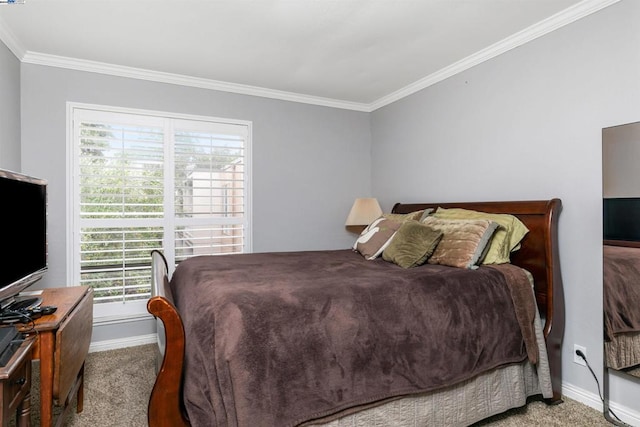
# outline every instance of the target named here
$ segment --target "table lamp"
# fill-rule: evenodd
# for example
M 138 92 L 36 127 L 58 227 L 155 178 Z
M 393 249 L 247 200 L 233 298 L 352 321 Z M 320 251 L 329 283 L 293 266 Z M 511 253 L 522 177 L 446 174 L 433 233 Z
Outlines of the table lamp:
M 356 198 L 345 223 L 347 230 L 360 233 L 368 225 L 383 214 L 382 210 L 376 198 Z

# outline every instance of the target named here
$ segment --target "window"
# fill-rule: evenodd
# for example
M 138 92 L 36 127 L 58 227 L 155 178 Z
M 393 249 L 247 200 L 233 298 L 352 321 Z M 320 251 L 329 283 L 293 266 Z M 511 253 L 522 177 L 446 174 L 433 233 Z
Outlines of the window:
M 145 111 L 122 110 L 74 104 L 69 104 L 70 130 L 70 233 L 71 283 L 94 287 L 95 317 L 139 315 L 146 312 L 146 301 L 150 295 L 150 250 L 162 249 L 171 266 L 194 255 L 220 255 L 250 251 L 250 123 L 198 117 L 178 116 Z

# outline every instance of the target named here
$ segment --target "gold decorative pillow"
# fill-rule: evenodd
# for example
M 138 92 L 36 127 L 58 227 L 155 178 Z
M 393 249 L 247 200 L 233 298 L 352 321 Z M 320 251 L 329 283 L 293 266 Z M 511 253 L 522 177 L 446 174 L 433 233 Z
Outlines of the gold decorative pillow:
M 387 247 L 383 252 L 382 256 L 384 260 L 394 263 L 404 268 L 409 268 L 422 265 L 433 252 L 442 237 L 443 233 L 419 222 L 411 220 L 403 223 Z
M 362 232 L 354 244 L 353 249 L 358 251 L 368 260 L 373 260 L 379 256 L 389 244 L 393 236 L 403 223 L 394 221 L 381 217 L 374 221 L 368 226 Z
M 431 264 L 437 264 L 470 269 L 475 269 L 485 255 L 485 251 L 498 224 L 488 220 L 481 220 L 444 219 L 431 216 L 424 219 L 423 224 L 440 231 L 444 234 L 428 261 Z
M 519 249 L 519 243 L 529 231 L 527 227 L 515 216 L 508 214 L 498 214 L 481 212 L 459 208 L 453 208 L 447 209 L 439 207 L 432 216 L 445 219 L 482 219 L 492 221 L 500 225 L 495 232 L 491 241 L 486 255 L 481 264 L 498 264 L 510 262 L 510 253 L 515 250 Z

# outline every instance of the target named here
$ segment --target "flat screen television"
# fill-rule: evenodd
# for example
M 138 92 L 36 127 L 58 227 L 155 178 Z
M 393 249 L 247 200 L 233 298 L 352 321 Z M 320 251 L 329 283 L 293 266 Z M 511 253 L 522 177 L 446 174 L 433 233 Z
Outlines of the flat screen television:
M 11 302 L 16 295 L 26 288 L 42 278 L 47 269 L 47 181 L 18 173 L 0 169 L 0 308 L 4 307 Z
M 640 241 L 640 198 L 607 198 L 603 200 L 603 240 Z

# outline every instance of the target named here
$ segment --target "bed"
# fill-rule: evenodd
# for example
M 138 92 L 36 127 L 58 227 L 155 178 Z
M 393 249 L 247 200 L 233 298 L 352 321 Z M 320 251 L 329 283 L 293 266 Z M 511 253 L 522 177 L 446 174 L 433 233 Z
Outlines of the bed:
M 637 242 L 607 241 L 603 248 L 605 335 L 605 349 L 607 366 L 614 369 L 627 369 L 640 365 L 640 308 L 640 254 L 640 246 Z
M 427 265 L 410 269 L 396 268 L 394 277 L 375 285 L 375 281 L 394 265 L 382 260 L 368 261 L 351 250 L 296 253 L 235 255 L 231 258 L 215 257 L 182 263 L 169 281 L 166 265 L 158 253 L 154 253 L 153 296 L 148 303 L 148 311 L 159 319 L 161 363 L 149 403 L 149 426 L 214 425 L 319 425 L 335 427 L 345 425 L 468 425 L 511 408 L 524 405 L 530 395 L 541 395 L 550 403 L 561 403 L 561 348 L 564 325 L 564 308 L 557 240 L 557 219 L 561 209 L 560 199 L 538 201 L 395 204 L 392 214 L 406 214 L 424 209 L 461 208 L 490 213 L 507 213 L 516 216 L 529 230 L 516 252 L 511 253 L 511 265 L 470 270 L 438 265 Z M 508 277 L 522 271 L 534 282 L 526 284 L 534 302 L 532 330 L 525 333 Z M 446 308 L 446 322 L 433 317 L 445 300 L 455 301 L 457 308 Z M 202 295 L 208 280 L 218 280 L 211 302 Z M 294 279 L 295 286 L 304 286 L 304 292 L 280 286 L 283 276 Z M 314 311 L 297 303 L 305 299 L 320 301 Z M 311 330 L 307 318 L 329 319 Z M 328 286 L 330 275 L 342 278 L 342 286 Z M 461 324 L 457 330 L 438 330 L 437 325 Z M 279 322 L 289 326 L 276 334 L 270 328 Z M 413 329 L 415 323 L 430 330 L 431 337 Z M 264 299 L 278 309 L 268 311 L 258 303 Z M 426 275 L 440 287 L 423 286 Z M 349 347 L 351 356 L 346 359 L 335 355 L 343 355 L 343 346 Z M 305 271 L 323 271 L 310 281 Z M 479 306 L 494 307 L 487 313 L 474 311 Z M 325 288 L 338 293 L 326 301 Z M 266 295 L 255 295 L 259 288 L 269 289 Z M 291 264 L 301 263 L 305 268 L 291 270 Z M 367 318 L 366 324 L 354 323 L 360 318 Z M 327 353 L 334 358 L 314 357 Z M 295 369 L 279 373 L 289 365 Z M 383 286 L 391 280 L 395 286 Z M 340 352 L 326 350 L 340 348 Z

